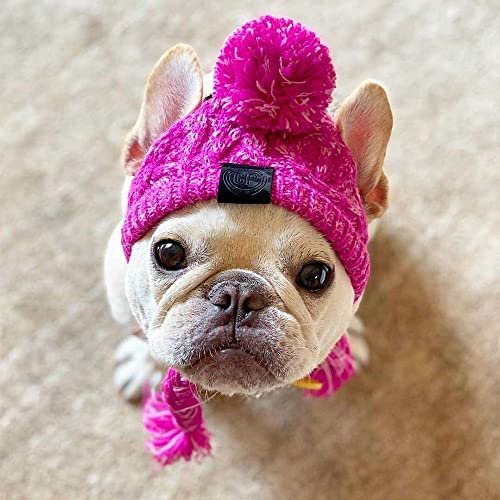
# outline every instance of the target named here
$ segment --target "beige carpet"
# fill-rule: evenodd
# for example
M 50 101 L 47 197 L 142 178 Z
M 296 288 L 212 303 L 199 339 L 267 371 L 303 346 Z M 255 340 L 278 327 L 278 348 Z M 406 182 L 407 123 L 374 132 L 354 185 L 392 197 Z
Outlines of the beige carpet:
M 500 20 L 497 1 L 403 2 L 366 0 L 297 2 L 264 0 L 203 2 L 155 1 L 90 2 L 86 0 L 5 0 L 0 11 L 1 290 L 0 303 L 0 498 L 5 499 L 148 498 L 259 499 L 500 499 L 500 388 L 499 200 Z M 121 173 L 117 162 L 123 137 L 136 118 L 145 78 L 162 51 L 180 40 L 194 45 L 208 71 L 226 34 L 246 19 L 268 11 L 297 18 L 316 30 L 331 47 L 344 95 L 364 78 L 373 77 L 387 84 L 394 109 L 395 127 L 386 165 L 392 188 L 392 207 L 372 248 L 374 273 L 361 312 L 366 323 L 372 351 L 372 365 L 330 401 L 304 401 L 298 391 L 289 390 L 256 400 L 224 400 L 211 402 L 206 409 L 215 444 L 214 458 L 200 464 L 181 464 L 158 473 L 145 452 L 139 410 L 120 401 L 112 386 L 113 350 L 124 333 L 110 320 L 104 295 L 101 260 L 106 239 L 117 219 Z

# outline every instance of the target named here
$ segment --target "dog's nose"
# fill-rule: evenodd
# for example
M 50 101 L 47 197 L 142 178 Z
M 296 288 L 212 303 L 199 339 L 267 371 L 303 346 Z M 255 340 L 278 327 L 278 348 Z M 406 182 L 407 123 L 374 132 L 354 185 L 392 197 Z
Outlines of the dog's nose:
M 255 289 L 249 284 L 232 281 L 225 281 L 216 284 L 209 292 L 208 297 L 211 303 L 217 306 L 227 313 L 236 315 L 239 318 L 247 318 L 253 311 L 258 311 L 265 308 L 268 303 L 266 296 L 260 291 Z

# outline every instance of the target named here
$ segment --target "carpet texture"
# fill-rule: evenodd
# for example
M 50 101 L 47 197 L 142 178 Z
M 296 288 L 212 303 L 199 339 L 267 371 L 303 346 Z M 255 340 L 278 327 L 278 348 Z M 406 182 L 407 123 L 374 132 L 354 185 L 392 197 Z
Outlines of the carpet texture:
M 180 1 L 104 2 L 49 0 L 6 0 L 0 12 L 1 269 L 0 274 L 0 499 L 100 498 L 141 499 L 157 498 L 320 499 L 491 499 L 500 497 L 500 299 L 499 282 L 500 170 L 499 166 L 500 48 L 498 2 L 490 1 L 409 2 L 345 0 L 309 3 L 265 0 L 201 3 Z M 392 190 L 391 208 L 372 247 L 373 274 L 361 309 L 372 353 L 371 366 L 329 401 L 304 401 L 299 390 L 285 390 L 256 400 L 222 399 L 209 402 L 205 411 L 215 444 L 214 457 L 199 464 L 185 462 L 158 473 L 145 451 L 139 408 L 126 405 L 112 387 L 113 350 L 124 334 L 108 315 L 102 277 L 102 258 L 106 240 L 119 215 L 118 202 L 122 173 L 117 163 L 122 142 L 138 113 L 145 79 L 161 53 L 176 42 L 188 42 L 197 49 L 205 69 L 209 70 L 226 35 L 246 19 L 265 13 L 291 16 L 315 30 L 331 48 L 338 75 L 339 93 L 345 95 L 366 77 L 386 83 L 394 110 L 395 127 L 386 163 Z

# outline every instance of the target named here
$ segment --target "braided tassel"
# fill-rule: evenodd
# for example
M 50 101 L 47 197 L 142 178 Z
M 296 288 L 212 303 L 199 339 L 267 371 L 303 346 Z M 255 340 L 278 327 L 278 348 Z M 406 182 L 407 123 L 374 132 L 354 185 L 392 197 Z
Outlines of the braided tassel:
M 151 434 L 146 445 L 156 460 L 163 466 L 171 464 L 183 457 L 187 462 L 193 456 L 200 458 L 210 453 L 211 448 L 209 435 L 205 428 L 202 412 L 201 403 L 196 394 L 196 386 L 190 382 L 174 369 L 170 367 L 161 385 L 161 391 L 157 393 L 153 392 L 144 405 L 142 414 L 144 427 Z

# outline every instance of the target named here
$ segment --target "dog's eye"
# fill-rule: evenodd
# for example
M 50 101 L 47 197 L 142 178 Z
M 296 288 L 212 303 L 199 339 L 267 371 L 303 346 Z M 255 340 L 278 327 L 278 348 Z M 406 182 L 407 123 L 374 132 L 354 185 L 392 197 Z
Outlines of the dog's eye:
M 325 264 L 320 262 L 310 262 L 303 266 L 296 279 L 297 283 L 302 287 L 310 291 L 317 291 L 323 288 L 331 281 L 330 277 L 334 273 L 332 269 Z
M 158 264 L 163 268 L 167 270 L 176 270 L 184 268 L 186 265 L 186 252 L 180 243 L 172 240 L 161 240 L 155 244 L 154 251 L 155 258 Z

